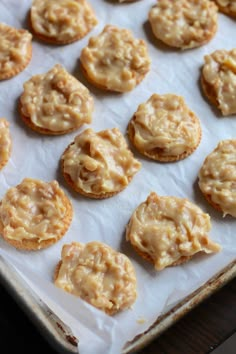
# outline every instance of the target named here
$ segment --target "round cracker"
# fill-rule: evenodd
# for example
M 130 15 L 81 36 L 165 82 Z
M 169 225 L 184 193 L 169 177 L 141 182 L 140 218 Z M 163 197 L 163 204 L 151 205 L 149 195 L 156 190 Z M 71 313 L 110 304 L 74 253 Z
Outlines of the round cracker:
M 62 199 L 62 203 L 66 210 L 66 213 L 63 217 L 63 227 L 56 233 L 54 238 L 45 239 L 41 240 L 37 237 L 29 239 L 25 239 L 19 240 L 8 237 L 5 231 L 5 226 L 0 216 L 0 233 L 7 243 L 16 248 L 21 250 L 32 251 L 38 250 L 42 249 L 47 248 L 52 245 L 59 241 L 65 234 L 69 228 L 72 220 L 73 214 L 73 210 L 71 202 L 62 189 L 60 189 Z M 0 206 L 3 204 L 0 202 Z
M 140 153 L 148 158 L 156 161 L 165 162 L 175 162 L 184 159 L 190 155 L 196 150 L 199 145 L 201 141 L 202 133 L 200 122 L 198 118 L 193 112 L 188 109 L 188 112 L 191 117 L 196 125 L 196 130 L 194 131 L 194 135 L 197 136 L 196 144 L 192 147 L 188 147 L 183 153 L 176 155 L 169 155 L 165 153 L 164 155 L 163 150 L 164 149 L 158 148 L 157 148 L 150 150 L 146 150 L 144 149 L 135 142 L 135 130 L 134 128 L 136 116 L 134 115 L 130 121 L 128 125 L 127 133 L 129 138 L 131 142 Z M 153 97 L 156 95 L 153 95 L 149 100 Z M 183 104 L 185 104 L 184 102 L 183 100 Z
M 153 264 L 156 270 L 161 270 L 167 267 L 176 266 L 184 263 L 190 260 L 196 253 L 203 252 L 210 253 L 219 251 L 221 246 L 211 241 L 207 234 L 210 230 L 211 226 L 209 215 L 205 213 L 196 205 L 185 198 L 172 197 L 161 197 L 152 191 L 146 201 L 141 203 L 134 211 L 126 227 L 126 240 L 130 242 L 135 251 L 144 259 Z
M 129 138 L 132 143 L 141 154 L 153 160 L 163 162 L 174 162 L 185 159 L 186 158 L 192 154 L 198 147 L 201 141 L 202 133 L 200 125 L 199 126 L 197 131 L 196 134 L 198 136 L 198 140 L 196 145 L 192 148 L 179 155 L 166 155 L 161 154 L 162 150 L 157 148 L 150 152 L 143 150 L 142 150 L 135 144 L 134 137 L 134 128 L 132 124 L 131 123 L 132 119 L 128 125 L 128 129 L 127 131 Z
M 91 37 L 87 46 L 82 49 L 80 59 L 81 69 L 87 80 L 95 86 L 106 91 L 119 92 L 121 93 L 133 90 L 144 78 L 150 70 L 150 60 L 147 49 L 146 42 L 141 39 L 135 39 L 131 31 L 126 29 L 122 29 L 111 25 L 106 25 L 101 33 L 95 37 Z M 104 67 L 102 71 L 100 70 L 101 66 Z M 110 43 L 114 43 L 111 47 Z
M 218 108 L 223 116 L 228 116 L 236 113 L 235 105 L 234 100 L 236 89 L 234 77 L 235 77 L 235 69 L 236 49 L 233 48 L 232 50 L 223 50 L 225 49 L 216 50 L 210 54 L 204 56 L 204 60 L 205 62 L 201 70 L 200 82 L 203 93 L 212 105 Z
M 20 100 L 19 101 L 19 108 L 20 116 L 22 120 L 29 128 L 38 133 L 45 135 L 51 135 L 53 136 L 62 135 L 78 130 L 78 127 L 74 127 L 70 129 L 58 131 L 54 131 L 38 126 L 31 121 L 30 117 L 25 116 L 22 112 L 22 104 Z
M 86 192 L 76 184 L 68 173 L 66 173 L 64 163 L 64 156 L 70 149 L 74 144 L 76 142 L 72 141 L 67 147 L 64 151 L 61 158 L 61 168 L 62 174 L 64 178 L 67 183 L 74 191 L 79 193 L 80 194 L 89 198 L 96 199 L 104 199 L 112 197 L 121 192 L 128 186 L 124 185 L 123 187 L 116 191 L 105 192 L 95 193 Z M 134 176 L 129 176 L 127 177 L 128 181 L 128 185 L 130 183 Z M 133 154 L 130 150 L 131 157 L 133 158 Z
M 83 30 L 79 31 L 76 32 L 73 36 L 69 37 L 66 39 L 64 39 L 60 37 L 60 33 L 54 36 L 48 36 L 37 31 L 34 21 L 32 13 L 33 12 L 32 7 L 34 6 L 34 2 L 33 2 L 29 15 L 29 23 L 32 33 L 38 38 L 43 41 L 47 43 L 58 45 L 66 45 L 72 43 L 81 39 L 85 37 L 94 27 L 98 22 L 94 11 L 90 4 L 85 0 L 73 0 L 74 3 L 84 3 L 81 5 L 83 5 L 87 12 L 87 17 L 89 12 L 91 18 L 90 21 L 85 20 L 84 23 L 86 26 Z M 41 18 L 40 19 L 45 21 L 45 23 L 48 23 L 47 19 Z M 60 0 L 55 2 L 56 4 L 60 3 Z M 42 3 L 42 1 L 41 0 L 38 2 Z M 46 2 L 50 3 L 47 0 Z M 34 1 L 37 2 L 38 0 Z
M 220 141 L 212 152 L 207 155 L 198 173 L 198 185 L 203 195 L 208 202 L 214 209 L 223 213 L 223 215 L 230 215 L 236 218 L 236 208 L 234 184 L 235 184 L 235 173 L 236 139 L 227 139 Z
M 24 83 L 24 90 L 19 100 L 19 109 L 20 115 L 24 123 L 33 130 L 39 133 L 47 135 L 63 135 L 79 129 L 84 123 L 91 123 L 94 106 L 94 100 L 88 89 L 78 80 L 73 76 L 60 64 L 55 64 L 48 72 L 32 76 L 29 80 Z M 48 101 L 49 94 L 51 98 L 50 104 Z M 37 121 L 35 122 L 30 118 L 32 117 Z M 47 111 L 49 107 L 49 112 Z
M 103 243 L 96 241 L 85 244 L 74 242 L 63 246 L 61 253 L 61 259 L 56 265 L 54 271 L 54 281 L 55 285 L 67 292 L 71 293 L 89 303 L 95 307 L 103 311 L 109 315 L 113 315 L 132 306 L 137 296 L 137 282 L 135 270 L 130 260 L 125 254 L 115 251 L 109 246 Z M 107 287 L 108 280 L 112 286 Z M 94 274 L 97 277 L 95 282 Z M 67 280 L 65 282 L 65 275 Z
M 151 256 L 147 253 L 140 250 L 137 246 L 133 245 L 132 246 L 133 248 L 137 253 L 140 256 L 145 260 L 152 264 L 153 265 L 155 265 L 155 262 Z M 183 256 L 181 257 L 170 265 L 167 267 L 171 267 L 180 265 L 185 263 L 189 261 L 194 256 Z
M 24 70 L 29 64 L 31 60 L 32 56 L 32 36 L 27 30 L 21 29 L 17 29 L 13 27 L 6 25 L 2 23 L 1 25 L 5 31 L 9 33 L 9 35 L 14 35 L 14 32 L 20 34 L 22 37 L 26 35 L 28 36 L 28 42 L 26 46 L 24 53 L 22 53 L 22 60 L 20 61 L 18 60 L 14 61 L 14 55 L 12 61 L 14 62 L 14 66 L 13 64 L 7 71 L 3 72 L 0 71 L 0 80 L 7 80 L 15 76 Z M 11 50 L 15 50 L 13 41 L 11 44 Z M 17 48 L 18 51 L 22 48 Z M 4 34 L 2 36 L 4 39 Z
M 218 28 L 218 9 L 214 2 L 207 0 L 159 0 L 158 3 L 153 6 L 149 12 L 149 20 L 154 36 L 169 46 L 176 48 L 185 49 L 195 48 L 207 44 L 215 35 Z

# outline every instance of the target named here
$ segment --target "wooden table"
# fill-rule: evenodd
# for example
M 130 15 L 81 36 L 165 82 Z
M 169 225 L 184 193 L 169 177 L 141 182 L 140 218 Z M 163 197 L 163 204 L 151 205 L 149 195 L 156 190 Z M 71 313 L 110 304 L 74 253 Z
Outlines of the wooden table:
M 227 284 L 191 311 L 165 332 L 153 342 L 138 353 L 142 354 L 204 354 L 210 352 L 236 331 L 236 277 Z M 57 354 L 42 336 L 24 313 L 18 306 L 15 301 L 1 285 L 0 287 L 1 304 L 0 327 L 1 348 L 8 348 L 3 352 L 8 354 L 21 352 L 25 354 L 30 353 L 44 353 Z

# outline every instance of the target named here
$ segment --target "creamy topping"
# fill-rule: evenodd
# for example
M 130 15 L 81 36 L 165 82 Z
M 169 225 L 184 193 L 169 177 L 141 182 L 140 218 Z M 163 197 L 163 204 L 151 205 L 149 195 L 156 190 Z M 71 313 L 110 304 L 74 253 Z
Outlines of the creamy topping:
M 143 40 L 134 38 L 132 32 L 126 29 L 120 29 L 114 26 L 106 25 L 102 33 L 95 37 L 90 38 L 88 45 L 82 50 L 80 60 L 87 74 L 92 81 L 109 90 L 112 90 L 120 92 L 131 91 L 140 82 L 149 70 L 150 66 L 150 59 L 148 53 L 146 44 Z
M 179 155 L 190 149 L 194 149 L 198 143 L 199 139 L 199 134 L 196 133 L 201 129 L 199 121 L 195 115 L 186 105 L 183 98 L 172 94 L 160 95 L 155 94 L 150 97 L 148 101 L 140 105 L 131 122 L 134 132 L 133 142 L 138 149 L 152 154 L 159 150 L 162 155 Z
M 55 132 L 66 131 L 79 128 L 83 123 L 91 123 L 94 101 L 87 88 L 74 77 L 67 72 L 61 65 L 57 64 L 50 70 L 47 73 L 33 76 L 31 79 L 24 83 L 24 91 L 21 97 L 21 111 L 24 116 L 28 117 L 35 126 L 50 130 Z
M 209 154 L 205 160 L 199 172 L 199 186 L 201 190 L 205 195 L 209 196 L 213 203 L 218 204 L 225 215 L 229 214 L 236 217 L 236 139 L 233 140 L 224 140 L 219 142 L 219 143 L 212 153 Z
M 120 191 L 127 186 L 131 179 L 138 171 L 141 167 L 141 163 L 133 157 L 132 153 L 128 148 L 127 144 L 124 137 L 117 127 L 96 133 L 91 129 L 87 129 L 76 137 L 74 141 L 65 152 L 62 157 L 64 165 L 64 172 L 70 176 L 76 187 L 85 192 L 99 195 L 104 193 Z
M 29 53 L 29 47 L 31 47 L 32 35 L 26 30 L 22 29 L 18 29 L 9 26 L 3 23 L 0 23 L 0 39 L 1 37 L 0 46 L 0 77 L 12 70 L 16 70 L 17 67 L 22 67 L 28 63 L 29 59 L 29 55 L 31 55 L 31 48 Z
M 20 184 L 9 189 L 3 198 L 0 205 L 0 216 L 2 231 L 5 238 L 19 241 L 28 240 L 34 240 L 39 243 L 44 240 L 53 239 L 57 240 L 61 233 L 65 228 L 64 223 L 64 219 L 67 214 L 67 209 L 65 205 L 65 195 L 56 181 L 48 183 L 38 180 L 27 178 L 25 178 Z
M 4 118 L 0 118 L 0 169 L 4 166 L 9 159 L 11 151 L 11 147 L 12 145 L 8 121 Z
M 183 48 L 183 49 L 196 47 L 201 45 L 211 38 L 214 34 L 217 28 L 217 22 L 218 18 L 217 13 L 218 12 L 217 7 L 214 3 L 208 0 L 159 0 L 156 5 L 153 6 L 149 13 L 149 19 L 155 36 L 167 44 L 171 46 Z
M 59 287 L 81 298 L 99 309 L 111 314 L 131 306 L 136 299 L 136 278 L 135 271 L 129 259 L 124 254 L 114 251 L 111 247 L 99 242 L 91 242 L 85 245 L 74 241 L 73 243 L 63 246 L 62 251 L 60 268 L 55 280 L 55 284 Z
M 205 63 L 203 67 L 202 73 L 204 80 L 210 87 L 217 101 L 218 106 L 224 116 L 236 113 L 236 49 L 233 49 L 229 51 L 223 50 L 218 50 L 209 55 L 204 56 Z
M 220 250 L 220 246 L 209 239 L 208 234 L 211 228 L 210 218 L 208 214 L 204 213 L 200 208 L 186 199 L 174 197 L 160 197 L 153 192 L 148 197 L 146 201 L 140 204 L 133 214 L 127 227 L 126 236 L 133 246 L 138 249 L 141 253 L 147 254 L 152 260 L 157 270 L 161 270 L 166 267 L 170 266 L 181 258 L 191 256 L 198 252 L 203 251 L 207 253 L 216 252 Z
M 84 37 L 97 23 L 96 17 L 92 8 L 86 0 L 34 0 L 31 9 L 31 20 L 32 26 L 35 32 L 59 42 L 65 42 Z

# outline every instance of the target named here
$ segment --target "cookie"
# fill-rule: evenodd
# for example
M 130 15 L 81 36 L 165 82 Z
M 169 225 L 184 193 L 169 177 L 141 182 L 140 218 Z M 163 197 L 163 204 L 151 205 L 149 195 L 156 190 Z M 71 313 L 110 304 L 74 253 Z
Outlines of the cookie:
M 4 118 L 0 118 L 0 170 L 6 165 L 9 160 L 11 154 L 12 146 L 12 140 L 9 128 L 9 122 Z
M 82 133 L 75 137 L 74 141 L 68 146 L 61 157 L 62 167 L 62 172 L 67 183 L 72 189 L 81 194 L 90 198 L 101 199 L 111 197 L 125 189 L 135 175 L 141 167 L 141 163 L 135 159 L 132 153 L 129 149 L 126 140 L 118 128 L 114 128 L 101 131 L 96 133 L 91 129 L 85 129 Z
M 32 55 L 32 36 L 27 30 L 14 28 L 3 23 L 0 23 L 0 80 L 10 79 L 18 74 L 24 70 L 28 65 L 31 59 Z
M 99 88 L 110 91 L 121 92 L 125 92 L 133 90 L 144 78 L 150 69 L 150 59 L 145 41 L 141 39 L 135 39 L 131 31 L 126 29 L 121 29 L 115 26 L 110 25 L 106 25 L 101 33 L 96 37 L 91 37 L 86 47 L 82 49 L 80 59 L 82 71 L 87 79 L 93 84 Z
M 209 102 L 215 106 L 219 109 L 223 116 L 231 115 L 236 113 L 236 48 L 231 50 L 217 50 L 210 54 L 204 57 L 204 64 L 202 68 L 201 75 L 201 85 L 204 95 L 208 98 Z
M 56 286 L 82 299 L 97 308 L 103 311 L 109 315 L 113 315 L 118 312 L 128 308 L 135 302 L 137 295 L 137 284 L 135 270 L 129 258 L 123 254 L 114 250 L 109 246 L 103 243 L 94 241 L 86 244 L 75 242 L 63 246 L 61 254 L 61 260 L 55 268 L 54 281 Z
M 208 235 L 211 228 L 210 216 L 202 211 L 199 207 L 191 202 L 187 199 L 170 196 L 158 196 L 155 192 L 151 192 L 146 201 L 140 204 L 133 213 L 127 226 L 126 231 L 126 238 L 141 257 L 151 262 L 158 271 L 170 266 L 178 265 L 191 259 L 196 253 L 200 252 L 211 253 L 220 251 L 221 247 L 210 239 Z
M 207 0 L 159 0 L 151 9 L 149 12 L 149 20 L 154 36 L 169 46 L 177 48 L 186 49 L 198 47 L 203 45 L 211 40 L 217 31 L 218 25 L 218 9 L 214 2 Z
M 221 12 L 233 17 L 236 17 L 236 0 L 215 0 L 216 3 L 218 7 Z
M 85 0 L 34 0 L 31 7 L 30 16 L 30 23 L 33 33 L 41 40 L 55 44 L 68 44 L 84 37 L 91 31 L 98 22 L 94 11 L 89 3 Z
M 37 179 L 25 178 L 19 185 L 10 188 L 3 197 L 0 203 L 0 233 L 8 244 L 18 249 L 25 250 L 39 250 L 51 246 L 61 239 L 67 231 L 70 225 L 72 219 L 73 211 L 71 203 L 69 199 L 60 187 L 57 181 L 47 182 Z
M 94 106 L 94 101 L 89 91 L 84 85 L 71 75 L 61 65 L 57 64 L 46 73 L 33 76 L 28 81 L 24 83 L 24 90 L 20 98 L 20 115 L 27 126 L 41 134 L 56 135 L 61 135 L 79 129 L 82 125 L 91 123 Z
M 224 216 L 228 214 L 236 218 L 236 139 L 221 140 L 216 147 L 205 159 L 199 171 L 198 178 L 199 178 L 198 183 L 201 191 L 207 200 L 215 209 L 220 211 Z
M 173 94 L 167 94 L 163 95 L 153 94 L 146 102 L 140 105 L 128 125 L 128 135 L 131 142 L 140 153 L 149 158 L 158 161 L 168 162 L 181 160 L 192 154 L 199 144 L 201 140 L 201 127 L 200 122 L 196 115 L 188 108 L 183 98 Z

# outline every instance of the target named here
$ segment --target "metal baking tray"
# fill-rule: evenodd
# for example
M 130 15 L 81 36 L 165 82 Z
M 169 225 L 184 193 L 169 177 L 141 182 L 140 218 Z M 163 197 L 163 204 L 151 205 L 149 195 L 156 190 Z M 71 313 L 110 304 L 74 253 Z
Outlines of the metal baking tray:
M 0 256 L 0 281 L 6 289 L 13 297 L 35 326 L 53 348 L 60 353 L 65 354 L 69 354 L 78 353 L 78 346 L 79 338 L 76 338 L 68 326 L 60 320 L 60 318 L 53 313 L 30 288 L 10 264 Z M 236 259 L 219 272 L 199 288 L 188 296 L 165 314 L 159 316 L 149 329 L 143 333 L 137 336 L 130 342 L 125 345 L 122 354 L 129 354 L 133 353 L 149 344 L 153 340 L 162 334 L 168 328 L 202 301 L 219 289 L 236 276 Z

